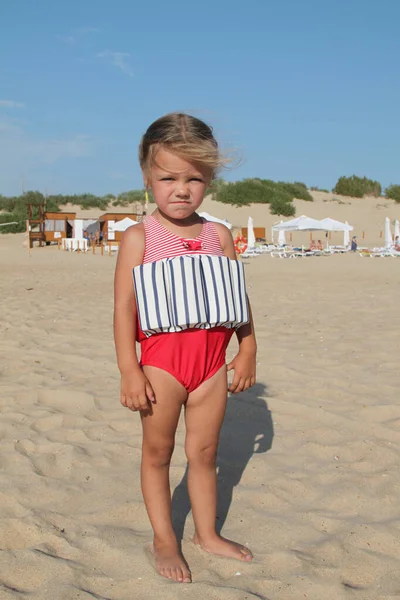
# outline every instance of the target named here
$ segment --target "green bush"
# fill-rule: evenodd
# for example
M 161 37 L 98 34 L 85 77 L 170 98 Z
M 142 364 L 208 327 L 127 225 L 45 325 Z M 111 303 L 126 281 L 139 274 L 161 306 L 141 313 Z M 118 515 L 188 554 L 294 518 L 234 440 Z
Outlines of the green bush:
M 268 203 L 263 186 L 258 182 L 251 180 L 246 180 L 233 183 L 226 183 L 218 188 L 214 197 L 218 202 L 239 206 L 248 205 L 254 203 Z
M 145 194 L 144 190 L 131 190 L 129 191 L 123 192 L 117 196 L 113 202 L 113 206 L 124 206 L 128 207 L 130 205 L 137 203 L 145 203 Z
M 385 193 L 386 198 L 394 200 L 396 203 L 400 203 L 400 185 L 393 185 L 393 184 L 386 188 Z
M 300 182 L 289 183 L 287 182 L 278 182 L 278 185 L 288 192 L 291 196 L 293 198 L 301 199 L 307 201 L 313 201 L 313 199 L 307 188 L 305 184 Z
M 317 186 L 311 186 L 311 191 L 319 191 L 329 193 L 331 192 L 327 189 L 325 188 L 320 188 Z
M 378 197 L 382 194 L 382 188 L 380 183 L 365 177 L 361 178 L 355 175 L 349 177 L 341 176 L 333 190 L 334 193 L 347 196 L 351 196 L 361 198 L 367 195 Z
M 213 198 L 218 201 L 236 206 L 244 206 L 257 203 L 266 204 L 270 204 L 271 213 L 290 216 L 295 214 L 295 208 L 292 202 L 294 195 L 294 188 L 298 191 L 300 187 L 304 186 L 298 184 L 290 184 L 279 183 L 269 180 L 265 180 L 254 178 L 232 183 L 226 183 L 218 186 L 217 191 L 213 193 Z M 305 196 L 304 191 L 305 187 L 301 191 L 302 195 Z M 293 188 L 287 187 L 293 185 Z
M 296 212 L 295 206 L 291 202 L 287 202 L 281 198 L 276 198 L 270 205 L 270 210 L 271 214 L 286 216 L 294 216 Z

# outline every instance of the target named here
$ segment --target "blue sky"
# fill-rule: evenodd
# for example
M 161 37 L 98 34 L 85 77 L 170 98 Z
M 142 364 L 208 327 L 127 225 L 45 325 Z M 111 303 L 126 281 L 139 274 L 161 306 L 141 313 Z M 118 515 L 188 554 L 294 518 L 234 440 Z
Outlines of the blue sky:
M 304 181 L 308 186 L 332 187 L 340 175 L 366 175 L 386 185 L 400 182 L 400 116 L 400 38 L 398 31 L 400 4 L 398 0 L 257 0 L 204 0 L 197 2 L 174 0 L 139 3 L 126 0 L 73 0 L 59 3 L 52 0 L 3 0 L 0 45 L 0 194 L 20 193 L 22 187 L 55 193 L 114 193 L 142 186 L 136 151 L 142 133 L 153 120 L 167 112 L 180 109 L 193 113 L 212 124 L 223 147 L 237 148 L 242 158 L 241 166 L 223 175 L 230 180 L 252 177 Z

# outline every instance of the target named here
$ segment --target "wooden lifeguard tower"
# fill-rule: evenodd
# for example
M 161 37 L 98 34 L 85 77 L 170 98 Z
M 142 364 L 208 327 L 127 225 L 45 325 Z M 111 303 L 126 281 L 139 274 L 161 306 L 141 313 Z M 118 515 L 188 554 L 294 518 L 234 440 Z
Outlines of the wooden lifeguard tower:
M 39 246 L 43 246 L 46 240 L 45 237 L 45 204 L 27 204 L 28 219 L 28 223 L 29 227 L 28 231 L 29 237 L 29 247 L 32 248 L 34 240 L 39 242 Z M 37 215 L 34 214 L 34 209 L 38 210 L 37 211 Z

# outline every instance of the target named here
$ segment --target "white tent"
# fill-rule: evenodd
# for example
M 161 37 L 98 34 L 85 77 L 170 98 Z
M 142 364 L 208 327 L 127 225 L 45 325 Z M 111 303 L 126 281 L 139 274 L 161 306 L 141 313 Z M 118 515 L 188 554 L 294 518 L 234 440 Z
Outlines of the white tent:
M 400 237 L 400 227 L 399 220 L 395 220 L 394 229 L 394 238 L 399 237 Z
M 110 223 L 109 221 L 109 231 L 111 228 L 112 232 L 122 232 L 126 230 L 130 226 L 138 224 L 139 223 L 128 217 L 125 218 L 119 221 L 113 223 L 111 227 L 110 226 L 111 221 Z
M 323 230 L 328 231 L 339 231 L 348 232 L 353 230 L 353 226 L 349 225 L 347 222 L 345 223 L 332 219 L 328 217 L 328 218 L 323 219 L 319 222 L 323 225 Z
M 393 244 L 392 236 L 391 232 L 390 223 L 390 219 L 386 216 L 385 223 L 385 233 L 384 231 L 385 246 L 386 248 L 390 248 Z
M 207 220 L 208 221 L 220 223 L 226 226 L 228 229 L 232 229 L 232 226 L 227 220 L 223 220 L 218 218 L 211 215 L 206 212 L 202 212 L 198 214 L 200 215 L 199 216 Z
M 278 224 L 273 226 L 273 231 L 305 231 L 322 230 L 326 230 L 320 221 L 303 215 L 296 218 L 288 221 L 284 221 Z
M 252 216 L 248 218 L 247 239 L 247 249 L 251 249 L 255 247 L 255 237 Z
M 321 223 L 326 231 L 344 232 L 343 246 L 348 247 L 350 243 L 350 237 L 349 232 L 353 230 L 353 226 L 349 225 L 347 221 L 344 223 L 334 219 L 327 217 L 329 218 L 321 219 Z

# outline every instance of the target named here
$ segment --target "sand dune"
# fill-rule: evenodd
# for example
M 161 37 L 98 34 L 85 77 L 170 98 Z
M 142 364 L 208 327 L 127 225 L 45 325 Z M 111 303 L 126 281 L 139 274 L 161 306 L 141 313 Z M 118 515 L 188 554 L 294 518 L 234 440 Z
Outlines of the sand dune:
M 342 221 L 346 221 L 354 227 L 353 234 L 359 236 L 359 243 L 370 247 L 382 245 L 383 240 L 380 236 L 384 229 L 385 216 L 392 220 L 400 218 L 400 204 L 385 198 L 366 197 L 361 199 L 341 196 L 330 193 L 314 191 L 310 193 L 314 199 L 313 203 L 294 199 L 294 204 L 296 208 L 296 216 L 305 215 L 318 219 L 329 217 Z M 252 215 L 255 226 L 266 228 L 267 239 L 271 241 L 271 226 L 285 218 L 270 214 L 269 205 L 255 205 L 237 208 L 214 201 L 207 197 L 201 209 L 217 217 L 226 219 L 239 228 L 247 226 L 248 217 Z M 121 213 L 130 212 L 132 207 L 114 207 L 110 205 L 107 211 L 96 209 L 82 210 L 79 206 L 67 205 L 61 210 L 76 212 L 78 218 L 97 218 L 105 212 Z M 306 232 L 292 233 L 292 243 L 301 245 L 310 241 L 310 234 Z M 331 243 L 341 244 L 343 240 L 343 234 L 333 233 L 331 237 Z M 311 235 L 316 239 L 324 235 L 324 232 L 315 232 Z M 154 205 L 150 205 L 151 211 Z
M 399 259 L 362 259 L 358 255 L 323 257 L 295 261 L 260 257 L 247 264 L 247 278 L 256 320 L 259 347 L 258 384 L 250 391 L 230 399 L 219 452 L 220 504 L 218 518 L 225 535 L 249 544 L 256 557 L 251 565 L 206 556 L 189 542 L 193 527 L 189 512 L 185 480 L 184 429 L 179 427 L 172 471 L 174 517 L 177 530 L 183 533 L 183 548 L 195 579 L 191 587 L 169 583 L 155 575 L 144 548 L 152 536 L 139 488 L 141 430 L 138 416 L 120 406 L 118 396 L 119 381 L 112 340 L 112 282 L 115 258 L 60 252 L 55 247 L 34 249 L 28 258 L 22 235 L 0 237 L 1 290 L 0 357 L 1 389 L 0 526 L 0 599 L 67 600 L 147 600 L 162 599 L 265 600 L 393 600 L 400 595 L 400 478 L 398 473 L 400 418 L 399 391 Z M 237 209 L 244 217 L 248 209 Z

